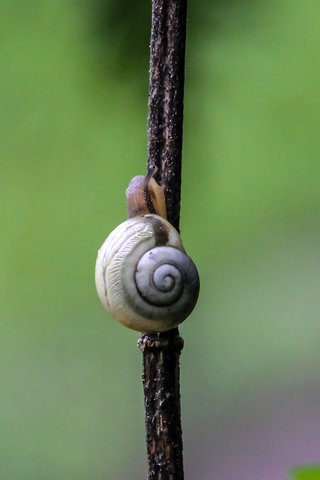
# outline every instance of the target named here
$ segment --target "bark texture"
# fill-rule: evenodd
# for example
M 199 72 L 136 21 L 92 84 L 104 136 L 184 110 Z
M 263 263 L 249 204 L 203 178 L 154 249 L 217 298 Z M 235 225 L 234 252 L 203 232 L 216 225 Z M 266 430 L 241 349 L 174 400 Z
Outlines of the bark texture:
M 137 343 L 143 354 L 143 382 L 145 402 L 146 439 L 148 463 L 148 480 L 183 480 L 184 476 L 183 471 L 182 440 L 180 403 L 179 366 L 180 353 L 184 342 L 180 336 L 177 328 L 167 332 L 152 334 L 143 334 Z
M 156 165 L 158 169 L 155 179 L 165 187 L 168 221 L 179 231 L 181 187 L 181 162 L 183 127 L 184 74 L 186 30 L 187 0 L 153 0 L 152 19 L 152 27 L 150 51 L 150 78 L 148 132 L 148 165 Z
M 179 232 L 181 185 L 181 166 L 183 122 L 184 74 L 186 30 L 187 0 L 152 0 L 152 26 L 150 52 L 150 80 L 148 130 L 148 165 L 156 165 L 158 169 L 155 179 L 159 184 L 164 186 L 168 220 Z M 178 327 L 167 332 L 152 334 L 143 334 L 137 344 L 143 353 L 143 381 L 145 400 L 146 437 L 148 461 L 148 480 L 184 480 L 183 468 L 182 439 L 180 401 L 180 383 L 179 359 L 184 340 L 179 335 Z

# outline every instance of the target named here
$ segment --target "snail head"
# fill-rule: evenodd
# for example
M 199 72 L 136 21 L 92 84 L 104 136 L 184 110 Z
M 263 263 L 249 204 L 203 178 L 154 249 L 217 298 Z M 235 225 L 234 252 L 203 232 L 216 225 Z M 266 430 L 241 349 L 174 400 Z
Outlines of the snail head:
M 126 196 L 128 219 L 139 215 L 156 214 L 166 219 L 167 217 L 164 191 L 164 187 L 157 184 L 153 177 L 157 171 L 157 167 L 154 164 L 148 167 L 147 175 L 143 176 L 144 175 L 135 176 L 130 182 L 129 186 L 126 191 Z

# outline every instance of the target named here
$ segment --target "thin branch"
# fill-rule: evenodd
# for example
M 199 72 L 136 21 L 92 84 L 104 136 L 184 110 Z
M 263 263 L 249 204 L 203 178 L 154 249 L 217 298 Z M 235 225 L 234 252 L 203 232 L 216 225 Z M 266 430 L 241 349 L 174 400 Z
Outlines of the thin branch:
M 186 28 L 187 0 L 153 0 L 150 67 L 149 115 L 148 122 L 148 165 L 156 165 L 158 169 L 156 180 L 165 187 L 168 221 L 179 231 L 181 187 L 181 166 L 183 119 L 184 73 Z M 143 334 L 137 343 L 143 354 L 143 381 L 145 400 L 146 422 L 146 437 L 148 461 L 148 480 L 184 480 L 183 466 L 179 371 L 179 357 L 184 344 L 177 327 L 167 332 L 152 334 Z
M 186 26 L 187 0 L 153 0 L 150 67 L 149 112 L 148 125 L 148 165 L 156 165 L 158 169 L 156 180 L 165 187 L 168 220 L 175 228 L 179 230 L 181 179 L 181 164 L 183 120 L 184 74 Z
M 167 332 L 152 334 L 143 334 L 137 343 L 143 354 L 143 380 L 145 400 L 146 439 L 148 463 L 148 480 L 183 480 L 183 465 L 180 396 L 179 371 L 179 357 L 184 343 L 177 328 Z

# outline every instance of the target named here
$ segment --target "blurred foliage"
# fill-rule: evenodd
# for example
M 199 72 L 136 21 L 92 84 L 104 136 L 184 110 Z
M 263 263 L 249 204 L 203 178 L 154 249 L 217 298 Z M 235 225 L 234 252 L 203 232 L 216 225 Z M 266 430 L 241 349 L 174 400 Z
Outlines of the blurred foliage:
M 147 133 L 148 51 L 151 6 L 146 2 L 78 2 L 55 0 L 6 0 L 0 3 L 1 40 L 0 193 L 1 236 L 0 263 L 0 422 L 0 451 L 1 477 L 5 480 L 121 480 L 146 477 L 140 353 L 134 344 L 139 336 L 114 322 L 99 304 L 94 285 L 95 254 L 109 232 L 126 217 L 124 191 L 132 176 L 145 172 Z M 190 1 L 187 48 L 181 228 L 186 249 L 198 266 L 202 284 L 199 303 L 191 318 L 180 328 L 186 344 L 181 360 L 182 400 L 186 479 L 278 480 L 291 465 L 319 462 L 320 246 L 319 242 L 320 60 L 320 4 L 314 0 L 254 1 L 238 2 Z
M 134 3 L 129 0 L 96 0 L 89 3 L 89 9 L 91 21 L 88 23 L 92 37 L 91 40 L 95 39 L 101 63 L 110 74 L 114 75 L 118 81 L 140 81 L 145 78 L 149 63 L 149 46 L 151 26 L 152 3 L 148 0 L 144 0 Z M 204 28 L 212 34 L 217 34 L 222 27 L 225 10 L 235 3 L 235 0 L 204 0 L 200 2 L 188 1 L 188 36 L 194 37 L 198 34 L 203 35 Z M 246 0 L 240 2 L 245 5 Z
M 293 480 L 320 480 L 320 468 L 318 467 L 308 467 L 310 468 L 297 469 L 292 472 L 292 476 Z
M 111 69 L 113 75 L 122 81 L 129 81 L 146 78 L 149 64 L 149 45 L 151 26 L 151 12 L 152 6 L 150 0 L 141 0 L 138 2 L 131 2 L 127 0 L 108 0 L 106 1 L 96 1 L 96 4 L 93 3 L 93 11 L 91 27 L 92 29 L 92 38 L 95 38 L 100 51 L 99 53 L 102 64 L 104 64 L 109 74 Z M 110 58 L 112 58 L 112 70 L 110 67 Z

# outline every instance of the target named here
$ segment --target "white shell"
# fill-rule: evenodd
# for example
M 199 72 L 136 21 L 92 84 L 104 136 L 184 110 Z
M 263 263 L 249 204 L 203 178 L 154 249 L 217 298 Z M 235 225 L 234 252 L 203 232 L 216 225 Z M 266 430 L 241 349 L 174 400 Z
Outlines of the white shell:
M 111 233 L 102 246 L 98 253 L 95 276 L 97 291 L 100 299 L 105 308 L 123 325 L 140 332 L 147 332 L 166 331 L 182 323 L 192 311 L 197 301 L 199 290 L 199 279 L 197 270 L 193 262 L 185 253 L 180 235 L 169 222 L 158 216 L 151 215 L 137 216 L 122 223 Z

